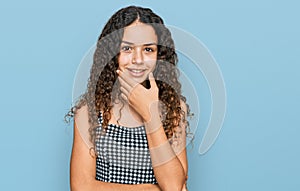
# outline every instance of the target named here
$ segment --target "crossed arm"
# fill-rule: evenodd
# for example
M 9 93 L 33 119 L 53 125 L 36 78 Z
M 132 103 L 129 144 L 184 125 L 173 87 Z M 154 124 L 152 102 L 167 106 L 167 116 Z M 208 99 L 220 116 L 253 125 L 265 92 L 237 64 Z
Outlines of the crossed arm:
M 158 89 L 152 74 L 149 78 L 151 85 L 151 89 L 146 89 L 132 81 L 120 72 L 119 71 L 122 95 L 128 102 L 144 119 L 150 153 L 154 172 L 158 185 L 150 184 L 137 184 L 133 185 L 101 182 L 95 179 L 96 173 L 96 158 L 90 155 L 89 148 L 80 135 L 85 134 L 78 131 L 78 129 L 89 129 L 88 116 L 88 111 L 87 106 L 84 106 L 79 109 L 75 115 L 74 126 L 74 139 L 71 160 L 71 191 L 96 191 L 100 190 L 111 191 L 115 191 L 119 190 L 126 191 L 132 191 L 136 190 L 141 191 L 186 191 L 186 186 L 185 185 L 187 174 L 187 161 L 185 145 L 185 124 L 181 123 L 178 128 L 184 129 L 182 132 L 181 141 L 182 142 L 180 152 L 177 151 L 169 144 L 160 120 L 158 107 L 155 106 L 153 112 L 149 111 L 150 106 L 158 100 Z M 186 106 L 182 101 L 181 107 L 186 114 Z M 161 158 L 161 156 L 166 153 L 168 154 Z
M 70 176 L 71 190 L 74 191 L 134 191 L 151 191 L 180 190 L 185 191 L 185 186 L 182 187 L 182 189 L 174 189 L 174 187 L 184 184 L 182 177 L 179 183 L 173 182 L 177 180 L 178 176 L 185 177 L 187 173 L 187 164 L 186 153 L 185 149 L 178 155 L 171 160 L 162 165 L 153 168 L 156 178 L 159 184 L 158 185 L 152 184 L 138 184 L 134 185 L 124 184 L 110 183 L 99 181 L 95 179 L 96 175 L 96 158 L 90 155 L 90 152 L 88 146 L 80 134 L 78 126 L 84 126 L 88 125 L 88 113 L 87 106 L 82 106 L 84 107 L 80 108 L 75 116 L 74 125 L 74 138 L 71 158 L 70 171 Z M 148 137 L 149 141 L 149 145 L 157 143 L 154 136 L 159 134 L 151 134 L 152 138 Z M 158 129 L 158 131 L 154 133 L 161 133 Z
M 136 190 L 145 191 L 160 191 L 159 185 L 148 184 L 144 184 L 134 185 L 124 184 L 110 183 L 99 181 L 95 179 L 96 175 L 96 158 L 90 155 L 89 149 L 85 142 L 84 142 L 76 125 L 76 123 L 74 120 L 74 139 L 71 159 L 70 170 L 70 176 L 71 190 L 74 191 L 121 191 L 119 190 L 126 191 L 132 191 Z M 78 116 L 79 119 L 82 116 Z M 86 108 L 81 108 L 84 109 Z

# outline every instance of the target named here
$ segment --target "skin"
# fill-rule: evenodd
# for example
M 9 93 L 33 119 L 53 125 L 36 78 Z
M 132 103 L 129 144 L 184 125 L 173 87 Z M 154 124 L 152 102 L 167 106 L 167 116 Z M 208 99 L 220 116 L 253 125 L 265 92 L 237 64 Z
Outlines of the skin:
M 157 50 L 157 37 L 153 28 L 149 25 L 144 24 L 139 22 L 135 22 L 127 27 L 125 29 L 122 41 L 121 46 L 120 54 L 118 60 L 119 65 L 119 69 L 127 74 L 132 79 L 138 83 L 142 83 L 155 68 L 156 64 Z
M 137 21 L 125 28 L 121 44 L 120 53 L 118 59 L 119 67 L 118 71 L 122 71 L 127 77 L 133 81 L 133 85 L 144 82 L 148 77 L 149 73 L 153 72 L 156 66 L 157 51 L 157 37 L 155 32 L 152 26 L 144 24 Z M 115 118 L 119 118 L 118 123 L 122 123 L 126 126 L 137 126 L 143 124 L 143 119 L 140 117 L 144 115 L 137 112 L 132 107 L 127 104 L 126 106 L 126 110 L 121 110 L 121 115 L 118 115 L 118 110 L 119 112 L 120 108 L 117 103 L 113 108 L 113 111 Z M 123 86 L 121 86 L 121 91 L 125 91 L 125 87 L 123 82 Z M 122 83 L 125 79 L 119 78 Z M 124 99 L 124 94 L 121 94 L 123 97 Z
M 121 113 L 123 117 L 124 124 L 128 124 L 128 121 L 136 121 L 130 125 L 145 124 L 145 129 L 155 129 L 155 132 L 147 134 L 148 144 L 150 149 L 159 146 L 168 141 L 160 121 L 158 105 L 158 89 L 154 78 L 152 72 L 155 68 L 156 64 L 157 50 L 157 37 L 154 30 L 151 26 L 141 23 L 137 21 L 125 28 L 120 50 L 119 63 L 119 69 L 117 72 L 119 76 L 121 95 L 126 101 L 125 106 Z M 80 135 L 77 125 L 85 129 L 89 129 L 87 106 L 82 106 L 75 115 L 74 119 L 74 139 L 71 160 L 71 191 L 87 190 L 91 191 L 104 190 L 108 191 L 121 190 L 126 191 L 130 190 L 149 191 L 157 191 L 161 190 L 166 191 L 185 191 L 185 182 L 187 174 L 187 161 L 185 149 L 179 154 L 167 162 L 159 166 L 153 168 L 154 173 L 159 185 L 147 184 L 132 185 L 109 183 L 95 180 L 96 158 L 90 154 L 89 148 Z M 149 77 L 151 88 L 147 89 L 140 84 Z M 116 119 L 113 114 L 110 123 L 116 123 Z M 182 101 L 182 107 L 186 114 L 185 104 Z M 118 104 L 115 104 L 113 108 L 118 109 Z M 164 149 L 172 149 L 171 146 Z M 131 115 L 125 115 L 126 113 Z

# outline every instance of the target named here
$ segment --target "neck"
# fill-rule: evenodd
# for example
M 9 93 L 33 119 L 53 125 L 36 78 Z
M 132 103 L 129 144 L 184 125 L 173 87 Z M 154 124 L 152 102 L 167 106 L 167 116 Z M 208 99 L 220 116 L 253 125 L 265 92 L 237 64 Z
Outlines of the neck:
M 138 126 L 142 124 L 143 124 L 143 122 L 142 117 L 127 103 L 129 102 L 117 100 L 117 102 L 113 104 L 112 112 L 112 116 L 116 122 L 124 126 Z

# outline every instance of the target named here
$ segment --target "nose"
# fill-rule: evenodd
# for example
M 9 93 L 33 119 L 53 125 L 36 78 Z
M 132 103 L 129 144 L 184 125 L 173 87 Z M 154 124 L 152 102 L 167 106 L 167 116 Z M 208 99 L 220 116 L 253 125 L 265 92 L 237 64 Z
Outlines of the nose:
M 137 64 L 141 64 L 143 61 L 143 56 L 142 52 L 141 47 L 136 47 L 133 52 L 132 63 Z

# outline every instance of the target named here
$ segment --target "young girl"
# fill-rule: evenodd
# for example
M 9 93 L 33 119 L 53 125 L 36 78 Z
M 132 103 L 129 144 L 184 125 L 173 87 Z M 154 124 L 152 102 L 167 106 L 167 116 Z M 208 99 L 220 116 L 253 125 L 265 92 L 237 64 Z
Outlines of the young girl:
M 94 191 L 99 190 L 111 191 L 116 190 L 147 190 L 151 191 L 160 190 L 167 191 L 186 190 L 186 182 L 188 169 L 186 151 L 186 131 L 188 124 L 186 117 L 189 112 L 185 97 L 181 93 L 181 85 L 178 79 L 177 58 L 174 45 L 170 32 L 164 25 L 163 20 L 149 9 L 134 6 L 130 6 L 120 10 L 111 17 L 105 26 L 98 40 L 86 92 L 80 98 L 68 115 L 74 118 L 74 139 L 71 160 L 71 190 L 75 191 L 80 190 Z

